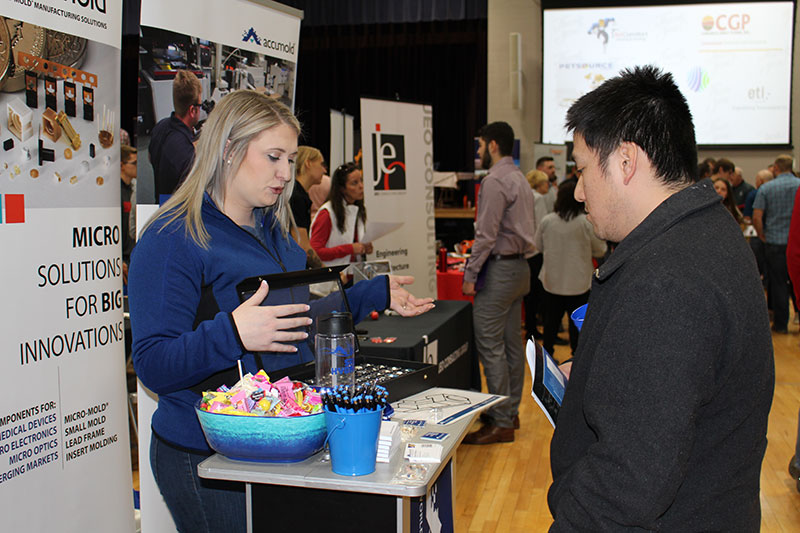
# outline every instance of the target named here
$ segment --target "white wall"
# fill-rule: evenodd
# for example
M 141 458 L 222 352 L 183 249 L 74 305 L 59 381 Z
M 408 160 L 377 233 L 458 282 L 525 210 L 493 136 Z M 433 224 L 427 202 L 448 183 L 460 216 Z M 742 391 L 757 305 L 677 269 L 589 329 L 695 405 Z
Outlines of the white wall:
M 513 127 L 517 138 L 521 139 L 521 171 L 526 172 L 534 167 L 533 144 L 541 140 L 541 85 L 542 67 L 541 4 L 540 0 L 488 0 L 487 122 L 506 121 Z M 726 157 L 742 168 L 746 180 L 755 184 L 755 173 L 774 161 L 777 155 L 789 152 L 797 159 L 800 155 L 800 65 L 798 49 L 796 45 L 793 60 L 792 118 L 791 116 L 793 150 L 759 149 L 727 150 L 701 150 L 698 154 L 698 159 Z M 509 34 L 518 31 L 522 36 L 523 91 L 523 104 L 520 110 L 512 110 L 511 103 L 509 64 Z M 800 39 L 800 10 L 797 10 L 795 22 L 795 40 Z M 796 162 L 795 169 L 800 171 L 800 166 Z
M 520 166 L 523 173 L 534 168 L 533 144 L 541 140 L 541 87 L 542 65 L 541 8 L 539 0 L 488 0 L 487 87 L 487 122 L 504 121 L 510 124 L 521 143 Z M 509 67 L 509 33 L 521 33 L 522 47 L 523 96 L 521 109 L 512 110 Z

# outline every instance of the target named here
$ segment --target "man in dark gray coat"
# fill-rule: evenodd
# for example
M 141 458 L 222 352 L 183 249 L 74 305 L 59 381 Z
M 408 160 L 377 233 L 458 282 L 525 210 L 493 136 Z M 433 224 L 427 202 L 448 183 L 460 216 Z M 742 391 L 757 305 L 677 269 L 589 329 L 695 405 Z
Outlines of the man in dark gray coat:
M 550 531 L 758 531 L 760 527 L 759 475 L 766 444 L 767 421 L 774 387 L 774 366 L 766 305 L 753 256 L 736 223 L 715 196 L 710 180 L 695 182 L 697 162 L 694 130 L 688 105 L 670 76 L 650 66 L 625 71 L 579 99 L 568 111 L 566 127 L 574 132 L 574 158 L 580 175 L 574 196 L 585 205 L 597 236 L 620 244 L 594 275 L 588 309 L 551 446 L 552 485 L 547 498 L 555 521 Z

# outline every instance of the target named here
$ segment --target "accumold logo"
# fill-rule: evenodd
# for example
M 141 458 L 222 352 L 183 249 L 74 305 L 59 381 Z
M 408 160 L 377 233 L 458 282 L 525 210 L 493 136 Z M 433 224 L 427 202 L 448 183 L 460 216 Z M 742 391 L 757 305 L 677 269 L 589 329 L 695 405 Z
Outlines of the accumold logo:
M 253 27 L 250 27 L 249 30 L 244 31 L 242 35 L 242 42 L 251 42 L 260 46 L 262 45 L 262 41 L 261 41 Z
M 382 133 L 380 124 L 376 124 L 375 131 L 372 135 L 373 174 L 375 190 L 406 190 L 406 172 L 404 142 L 404 135 Z
M 295 51 L 295 43 L 291 42 L 279 42 L 272 39 L 259 37 L 256 31 L 252 26 L 250 28 L 242 32 L 242 41 L 260 46 L 269 50 L 273 50 L 289 54 L 294 55 Z
M 710 78 L 708 72 L 703 70 L 701 67 L 694 67 L 689 72 L 687 81 L 690 89 L 694 92 L 699 92 L 707 88 L 710 83 Z
M 2 216 L 0 216 L 0 223 L 25 223 L 25 209 L 24 194 L 6 194 L 4 195 L 0 195 L 0 205 L 2 205 Z

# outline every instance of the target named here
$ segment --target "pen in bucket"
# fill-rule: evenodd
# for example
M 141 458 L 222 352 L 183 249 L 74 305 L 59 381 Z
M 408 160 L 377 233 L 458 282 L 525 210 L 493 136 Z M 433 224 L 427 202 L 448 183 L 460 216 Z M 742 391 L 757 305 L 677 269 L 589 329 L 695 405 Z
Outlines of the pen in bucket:
M 334 388 L 322 388 L 321 393 L 323 404 L 328 411 L 340 413 L 349 413 L 349 414 L 366 412 L 384 409 L 388 404 L 388 391 L 383 387 L 375 384 L 359 385 L 352 393 L 347 386 L 342 386 Z

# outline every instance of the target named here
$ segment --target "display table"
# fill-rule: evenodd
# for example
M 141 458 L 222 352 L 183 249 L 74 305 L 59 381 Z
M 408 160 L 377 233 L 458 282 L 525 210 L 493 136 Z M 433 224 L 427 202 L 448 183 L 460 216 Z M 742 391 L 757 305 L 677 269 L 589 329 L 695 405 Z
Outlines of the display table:
M 302 462 L 286 464 L 234 461 L 217 454 L 197 465 L 199 476 L 203 478 L 242 482 L 246 484 L 247 531 L 275 531 L 285 527 L 324 531 L 420 531 L 426 509 L 431 504 L 426 498 L 435 487 L 436 505 L 440 513 L 449 509 L 451 520 L 455 494 L 452 485 L 455 465 L 454 458 L 455 452 L 481 409 L 475 409 L 448 425 L 427 424 L 424 430 L 450 433 L 442 443 L 444 449 L 441 463 L 429 465 L 425 478 L 411 483 L 401 484 L 392 482 L 396 472 L 404 466 L 403 446 L 399 447 L 389 463 L 377 463 L 375 472 L 369 475 L 352 477 L 335 474 L 321 452 Z M 420 394 L 437 394 L 443 389 L 434 388 Z M 411 442 L 424 442 L 418 436 Z

